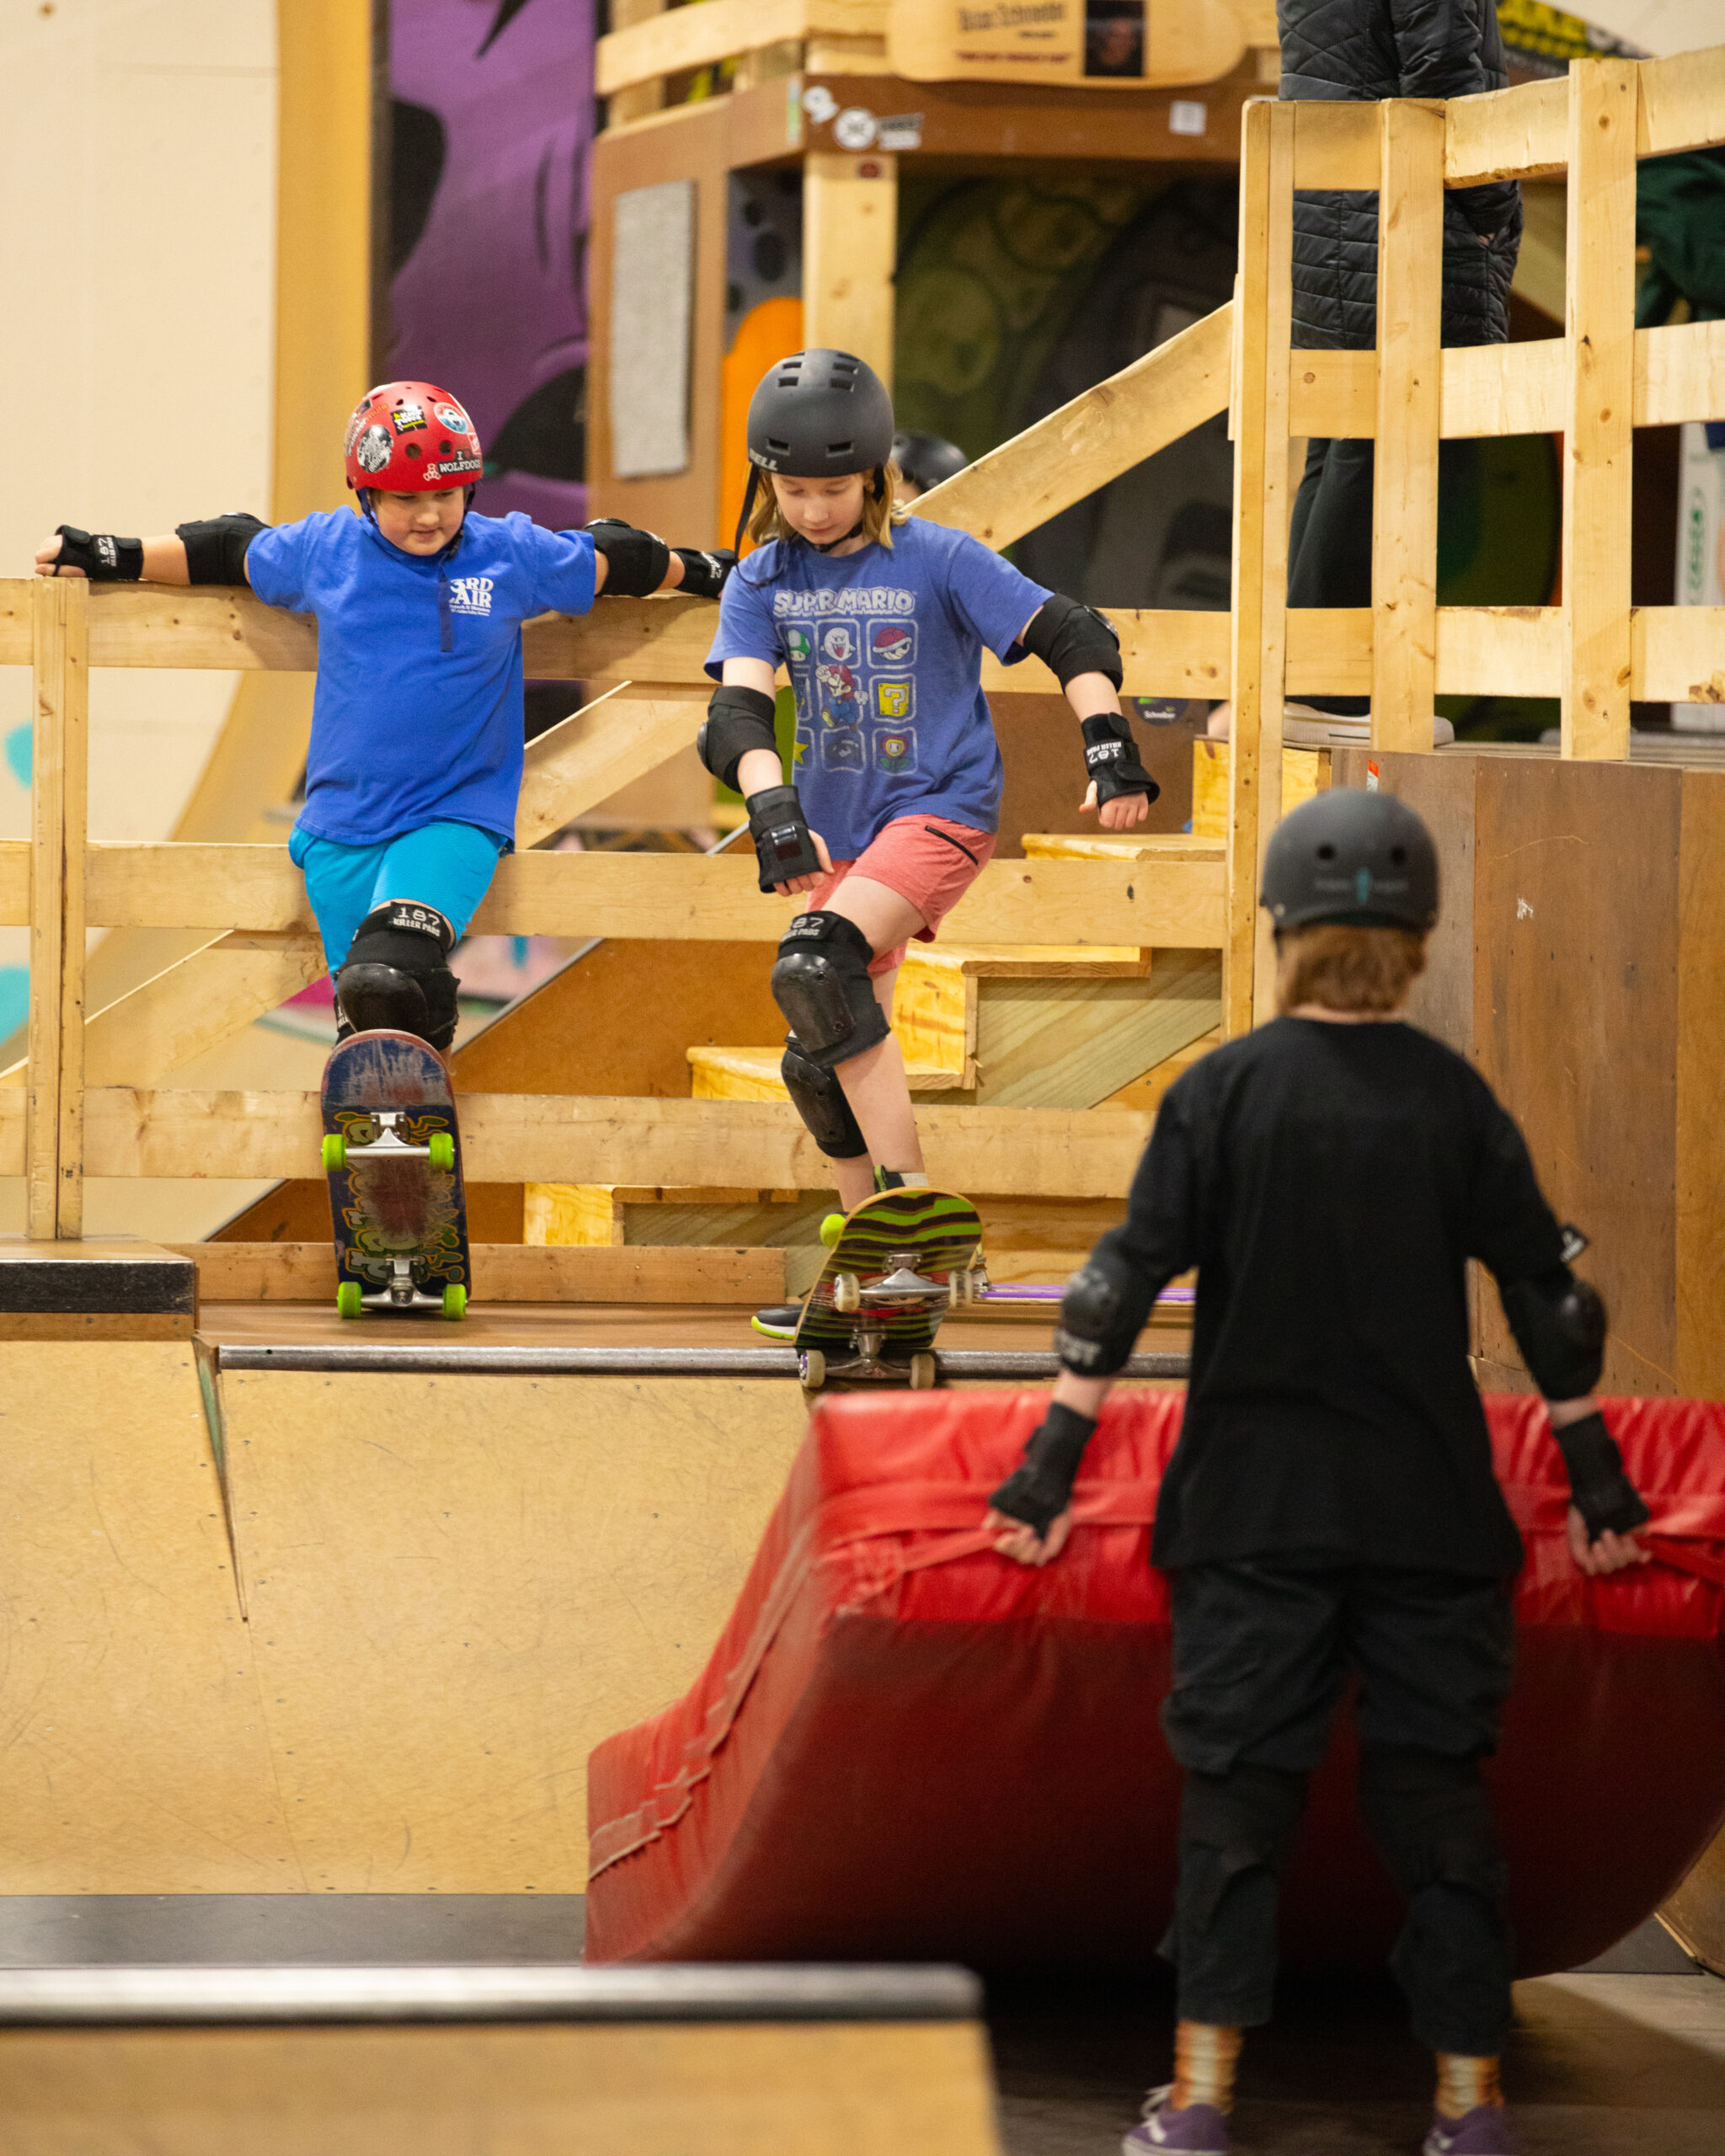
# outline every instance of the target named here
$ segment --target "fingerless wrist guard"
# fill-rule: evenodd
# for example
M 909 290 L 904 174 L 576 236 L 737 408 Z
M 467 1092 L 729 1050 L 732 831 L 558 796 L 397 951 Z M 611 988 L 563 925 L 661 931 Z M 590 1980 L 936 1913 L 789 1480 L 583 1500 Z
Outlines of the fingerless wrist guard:
M 1624 1534 L 1648 1522 L 1650 1510 L 1624 1472 L 1620 1449 L 1609 1434 L 1602 1416 L 1596 1412 L 1552 1432 L 1568 1470 L 1572 1502 L 1583 1518 L 1590 1542 L 1606 1532 Z
M 80 528 L 62 524 L 56 527 L 62 543 L 56 567 L 81 568 L 90 581 L 139 580 L 142 575 L 143 548 L 142 539 L 105 534 L 94 535 Z
M 1022 638 L 1026 649 L 1045 662 L 1065 689 L 1071 680 L 1091 671 L 1103 674 L 1118 691 L 1124 678 L 1118 635 L 1105 616 L 1058 592 L 1052 595 L 1033 617 Z
M 1043 1422 L 1026 1444 L 1023 1462 L 991 1497 L 991 1508 L 1031 1527 L 1040 1540 L 1045 1537 L 1052 1523 L 1070 1505 L 1073 1484 L 1086 1447 L 1097 1426 L 1097 1421 L 1060 1403 L 1051 1403 Z
M 794 786 L 781 785 L 761 789 L 748 798 L 750 833 L 756 844 L 761 892 L 771 892 L 779 884 L 806 874 L 823 873 Z
M 1087 771 L 1097 785 L 1098 807 L 1125 793 L 1142 792 L 1152 802 L 1159 796 L 1160 787 L 1140 762 L 1130 726 L 1124 719 L 1100 714 L 1081 722 Z
M 245 558 L 248 547 L 258 533 L 269 528 L 259 519 L 248 513 L 231 512 L 214 519 L 185 522 L 176 526 L 176 534 L 185 546 L 190 580 L 193 584 L 243 585 L 246 582 Z
M 709 702 L 708 714 L 697 734 L 697 755 L 707 770 L 734 792 L 738 789 L 738 769 L 744 755 L 760 749 L 777 755 L 774 698 L 765 692 L 735 685 L 724 685 L 715 691 Z
M 647 596 L 660 590 L 669 568 L 670 551 L 666 543 L 654 534 L 638 530 L 620 519 L 603 518 L 592 520 L 586 527 L 599 553 L 606 557 L 607 569 L 603 596 Z
M 737 554 L 729 550 L 703 551 L 678 547 L 671 550 L 683 567 L 680 590 L 684 595 L 717 600 L 737 561 Z

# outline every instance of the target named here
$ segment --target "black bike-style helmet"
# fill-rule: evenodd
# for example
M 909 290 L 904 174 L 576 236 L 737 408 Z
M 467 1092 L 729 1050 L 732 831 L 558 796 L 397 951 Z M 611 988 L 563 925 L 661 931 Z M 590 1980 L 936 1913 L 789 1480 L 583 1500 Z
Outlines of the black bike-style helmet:
M 771 367 L 750 398 L 746 429 L 747 453 L 752 467 L 735 543 L 740 547 L 763 472 L 796 478 L 837 478 L 884 470 L 891 456 L 895 427 L 891 398 L 881 379 L 866 362 L 848 353 L 822 348 L 793 355 Z
M 1408 805 L 1388 793 L 1359 788 L 1332 788 L 1300 806 L 1279 825 L 1266 851 L 1261 899 L 1278 931 L 1325 923 L 1363 926 L 1389 926 L 1424 932 L 1434 926 L 1439 915 L 1439 878 L 1435 846 L 1423 821 Z
M 920 432 L 899 432 L 892 440 L 891 456 L 902 475 L 926 494 L 967 467 L 969 461 L 958 446 L 943 438 Z

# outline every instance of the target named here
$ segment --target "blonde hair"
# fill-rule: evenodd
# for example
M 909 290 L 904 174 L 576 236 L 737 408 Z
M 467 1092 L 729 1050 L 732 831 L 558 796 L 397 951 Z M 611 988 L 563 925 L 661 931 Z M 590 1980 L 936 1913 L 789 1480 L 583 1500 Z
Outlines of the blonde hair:
M 896 488 L 900 476 L 897 464 L 889 462 L 865 481 L 862 536 L 891 549 L 893 528 L 907 521 L 908 513 L 897 501 Z M 771 540 L 789 541 L 798 536 L 782 513 L 770 474 L 763 473 L 755 506 L 748 520 L 747 536 L 757 547 Z
M 1386 1015 L 1398 1009 L 1426 965 L 1425 937 L 1422 932 L 1395 927 L 1322 923 L 1282 931 L 1277 937 L 1277 1008 L 1279 1015 L 1310 1003 L 1339 1012 Z

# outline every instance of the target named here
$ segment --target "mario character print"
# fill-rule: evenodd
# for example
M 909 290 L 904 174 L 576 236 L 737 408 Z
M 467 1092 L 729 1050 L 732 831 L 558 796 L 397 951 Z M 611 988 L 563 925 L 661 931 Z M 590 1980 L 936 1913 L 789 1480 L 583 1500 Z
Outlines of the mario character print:
M 869 633 L 869 654 L 872 663 L 878 667 L 910 667 L 915 664 L 916 636 L 915 623 L 895 620 L 872 624 Z
M 847 664 L 823 664 L 816 670 L 822 723 L 827 728 L 854 728 L 861 724 L 861 706 L 857 679 Z
M 914 715 L 915 685 L 911 679 L 901 680 L 876 680 L 873 685 L 873 716 L 878 719 L 890 722 L 907 721 Z
M 823 735 L 821 744 L 821 764 L 823 770 L 832 772 L 850 771 L 860 774 L 866 769 L 866 760 L 860 731 L 852 729 L 830 731 Z
M 827 625 L 821 632 L 820 647 L 822 657 L 829 662 L 849 667 L 859 663 L 860 654 L 857 632 L 853 624 L 848 622 L 838 622 Z
M 877 771 L 886 776 L 895 776 L 916 772 L 917 767 L 916 733 L 907 727 L 883 730 L 875 736 L 875 760 Z

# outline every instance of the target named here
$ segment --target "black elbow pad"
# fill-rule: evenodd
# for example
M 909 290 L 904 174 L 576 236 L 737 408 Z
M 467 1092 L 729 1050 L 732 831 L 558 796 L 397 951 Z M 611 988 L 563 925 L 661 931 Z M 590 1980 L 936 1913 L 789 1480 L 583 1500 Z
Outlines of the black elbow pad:
M 1600 1295 L 1589 1282 L 1576 1278 L 1566 1264 L 1539 1276 L 1499 1284 L 1503 1310 L 1527 1368 L 1544 1398 L 1560 1401 L 1577 1399 L 1592 1392 L 1601 1374 L 1608 1326 L 1607 1312 Z
M 697 734 L 697 753 L 706 769 L 728 787 L 736 791 L 738 766 L 743 755 L 757 749 L 776 753 L 775 699 L 764 692 L 736 685 L 724 685 L 717 689 L 709 702 L 708 714 Z
M 213 519 L 190 521 L 176 526 L 176 534 L 185 546 L 190 582 L 194 584 L 243 585 L 246 583 L 245 558 L 249 544 L 258 533 L 270 527 L 250 513 L 230 512 Z
M 1033 618 L 1023 638 L 1026 649 L 1048 664 L 1064 689 L 1075 677 L 1092 672 L 1103 674 L 1118 691 L 1124 677 L 1118 637 L 1111 624 L 1099 613 L 1059 593 L 1052 595 Z
M 607 564 L 604 595 L 613 597 L 654 595 L 661 587 L 670 568 L 670 549 L 657 535 L 640 530 L 617 518 L 593 519 L 586 527 L 597 552 L 604 556 Z
M 1121 1259 L 1100 1247 L 1070 1280 L 1062 1301 L 1060 1323 L 1055 1337 L 1055 1353 L 1065 1368 L 1083 1377 L 1112 1376 L 1128 1361 L 1148 1305 L 1140 1284 Z

